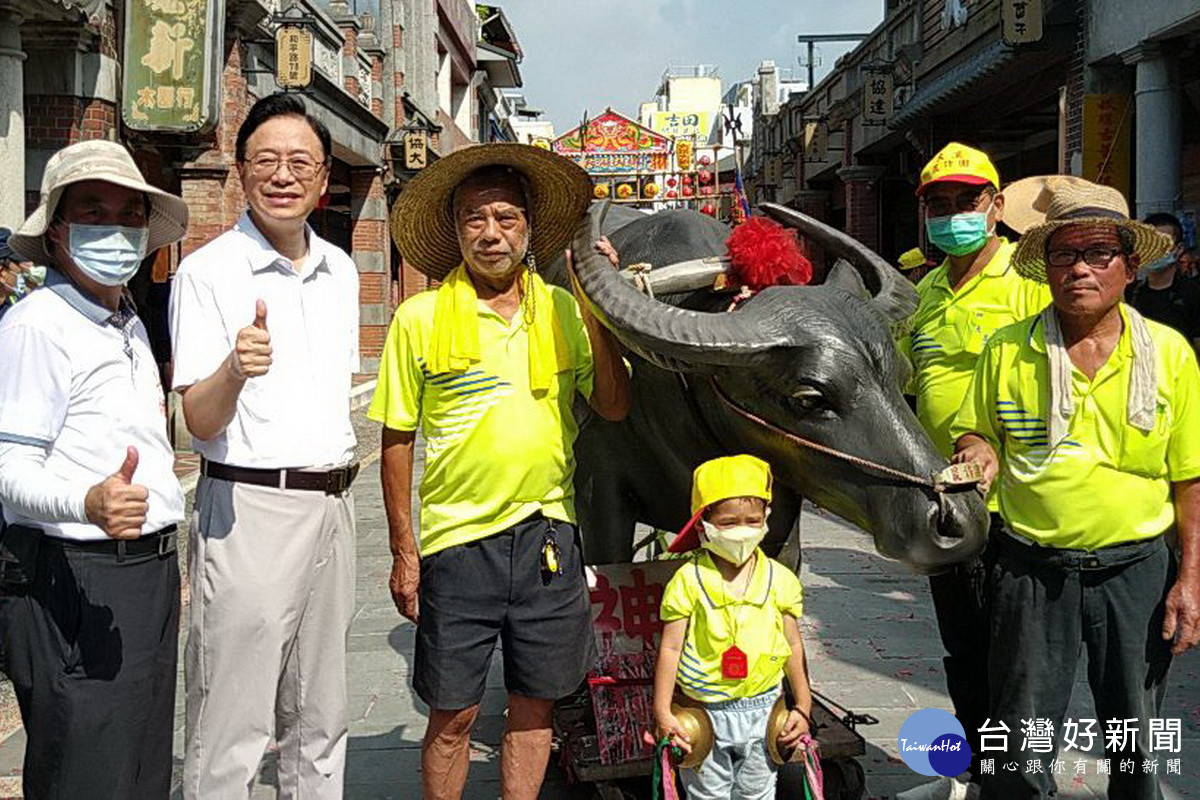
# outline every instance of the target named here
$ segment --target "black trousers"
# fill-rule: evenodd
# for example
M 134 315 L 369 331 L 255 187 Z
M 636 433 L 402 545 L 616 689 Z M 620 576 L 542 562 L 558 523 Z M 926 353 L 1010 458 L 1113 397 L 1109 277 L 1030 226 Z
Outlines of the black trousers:
M 928 578 L 940 636 L 947 654 L 943 659 L 947 688 L 956 716 L 963 726 L 972 752 L 970 771 L 973 780 L 978 780 L 980 755 L 980 728 L 986 720 L 988 709 L 988 655 L 990 612 L 988 577 L 994 558 L 994 538 L 1003 527 L 999 514 L 992 514 L 988 546 L 980 555 L 966 562 L 954 565 L 949 571 Z
M 995 773 L 984 776 L 981 796 L 988 800 L 1017 800 L 1058 796 L 1050 764 L 1057 754 L 1023 750 L 1022 720 L 1050 719 L 1055 748 L 1065 745 L 1062 730 L 1081 650 L 1086 649 L 1088 681 L 1096 707 L 1094 750 L 1082 757 L 1094 761 L 1101 745 L 1111 762 L 1108 797 L 1123 800 L 1159 800 L 1158 775 L 1144 773 L 1143 760 L 1170 757 L 1150 750 L 1149 720 L 1158 715 L 1171 658 L 1170 644 L 1161 638 L 1165 598 L 1176 576 L 1176 562 L 1163 537 L 1105 548 L 1092 552 L 1035 547 L 1006 534 L 996 538 L 1000 546 L 992 576 L 992 633 L 990 650 L 991 726 L 1008 725 L 1007 751 L 983 753 L 995 761 Z M 1123 742 L 1121 751 L 1109 749 L 1105 722 L 1111 719 L 1136 719 L 1136 741 Z M 1118 769 L 1122 760 L 1134 761 L 1132 774 Z M 1041 761 L 1041 772 L 1026 770 L 1029 761 Z M 1010 771 L 1001 766 L 1015 762 L 1018 768 Z M 1088 744 L 1080 736 L 1076 745 Z
M 114 552 L 75 547 L 27 528 L 11 526 L 4 532 L 5 578 L 0 585 L 0 665 L 13 682 L 27 736 L 23 775 L 24 796 L 29 800 L 96 798 L 100 800 L 164 800 L 170 791 L 180 596 L 180 579 L 176 552 L 119 557 Z

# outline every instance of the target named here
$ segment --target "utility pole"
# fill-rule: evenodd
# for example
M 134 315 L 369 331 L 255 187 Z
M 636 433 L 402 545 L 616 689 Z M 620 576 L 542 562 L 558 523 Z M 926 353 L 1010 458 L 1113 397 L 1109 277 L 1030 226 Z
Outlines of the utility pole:
M 815 44 L 819 42 L 860 42 L 868 37 L 869 33 L 861 34 L 802 34 L 797 37 L 798 43 L 807 44 L 807 75 L 808 81 L 807 90 L 811 90 L 814 86 L 814 72 Z

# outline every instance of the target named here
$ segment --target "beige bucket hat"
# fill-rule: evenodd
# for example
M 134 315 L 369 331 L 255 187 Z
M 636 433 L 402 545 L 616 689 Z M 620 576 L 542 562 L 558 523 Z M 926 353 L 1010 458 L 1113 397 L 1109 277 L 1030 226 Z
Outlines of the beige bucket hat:
M 44 237 L 48 225 L 53 219 L 64 189 L 72 184 L 90 180 L 99 180 L 143 192 L 149 197 L 150 207 L 147 253 L 182 239 L 187 232 L 188 208 L 183 199 L 147 184 L 125 146 L 106 140 L 90 140 L 71 145 L 56 152 L 47 162 L 43 178 L 39 206 L 9 238 L 9 246 L 22 257 L 40 264 L 47 264 L 51 261 Z
M 1134 238 L 1134 252 L 1144 264 L 1165 254 L 1172 246 L 1171 239 L 1151 226 L 1130 219 L 1128 203 L 1119 190 L 1073 176 L 1051 176 L 1046 179 L 1043 187 L 1033 202 L 1033 209 L 1044 214 L 1044 221 L 1025 231 L 1012 257 L 1011 264 L 1018 274 L 1043 283 L 1047 282 L 1045 267 L 1045 249 L 1047 240 L 1057 229 L 1066 225 L 1085 223 L 1103 223 L 1114 224 L 1130 231 Z
M 462 261 L 452 207 L 453 190 L 471 173 L 483 167 L 497 165 L 509 166 L 524 175 L 529 184 L 530 249 L 539 264 L 549 264 L 566 246 L 580 217 L 585 213 L 593 194 L 592 182 L 587 173 L 573 161 L 543 148 L 517 143 L 490 143 L 466 147 L 441 158 L 423 169 L 406 187 L 394 204 L 391 216 L 392 236 L 401 254 L 419 270 L 433 279 L 441 280 Z

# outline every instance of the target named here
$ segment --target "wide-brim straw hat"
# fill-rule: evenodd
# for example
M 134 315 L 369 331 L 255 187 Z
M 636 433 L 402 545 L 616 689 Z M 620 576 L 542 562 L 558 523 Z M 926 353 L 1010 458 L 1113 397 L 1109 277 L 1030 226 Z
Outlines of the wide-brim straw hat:
M 20 256 L 40 264 L 48 264 L 52 261 L 45 241 L 46 229 L 54 217 L 63 192 L 71 184 L 87 181 L 102 181 L 142 192 L 148 196 L 150 205 L 148 225 L 147 255 L 160 247 L 179 241 L 187 233 L 188 207 L 182 199 L 147 183 L 127 149 L 119 143 L 103 140 L 90 140 L 71 145 L 55 153 L 47 162 L 43 177 L 39 206 L 9 238 L 9 246 Z
M 1138 255 L 1141 263 L 1147 263 L 1163 255 L 1171 249 L 1172 243 L 1170 238 L 1149 225 L 1129 219 L 1128 203 L 1119 190 L 1073 176 L 1050 176 L 1046 181 L 1041 191 L 1033 203 L 1033 208 L 1044 213 L 1045 221 L 1027 230 L 1022 236 L 1011 262 L 1017 273 L 1027 278 L 1045 283 L 1047 279 L 1045 270 L 1046 242 L 1056 230 L 1066 225 L 1083 224 L 1112 224 L 1130 231 L 1134 238 L 1134 253 Z
M 391 216 L 392 236 L 401 255 L 427 276 L 440 281 L 463 260 L 452 210 L 453 191 L 475 170 L 492 165 L 508 166 L 521 173 L 528 181 L 527 216 L 530 228 L 530 249 L 538 263 L 549 264 L 564 250 L 580 217 L 585 213 L 593 194 L 592 182 L 587 173 L 573 161 L 550 151 L 530 145 L 514 143 L 491 143 L 466 147 L 441 158 L 425 168 L 407 185 L 394 204 Z
M 1039 175 L 1020 179 L 1009 184 L 1000 193 L 1004 199 L 1003 207 L 997 218 L 1018 234 L 1023 234 L 1032 227 L 1045 221 L 1045 211 L 1035 209 L 1034 204 L 1044 189 L 1047 181 L 1054 176 L 1048 175 Z

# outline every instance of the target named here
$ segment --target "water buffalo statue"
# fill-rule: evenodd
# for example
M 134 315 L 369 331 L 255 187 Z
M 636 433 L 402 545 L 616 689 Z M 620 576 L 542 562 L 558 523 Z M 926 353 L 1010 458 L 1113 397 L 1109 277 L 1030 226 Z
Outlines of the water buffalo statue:
M 769 461 L 777 481 L 766 549 L 776 554 L 798 519 L 802 495 L 869 532 L 879 553 L 899 560 L 928 574 L 980 551 L 986 539 L 987 515 L 982 497 L 974 490 L 942 494 L 919 482 L 946 467 L 900 394 L 906 365 L 893 349 L 888 322 L 905 318 L 915 309 L 915 293 L 904 279 L 875 253 L 844 234 L 780 205 L 760 207 L 779 222 L 799 229 L 840 261 L 823 285 L 769 287 L 727 313 L 730 297 L 705 289 L 650 298 L 590 247 L 602 232 L 608 234 L 623 264 L 648 263 L 656 267 L 724 254 L 728 228 L 712 218 L 690 211 L 664 211 L 649 216 L 619 208 L 606 223 L 597 204 L 581 224 L 574 238 L 575 273 L 583 299 L 620 340 L 632 361 L 633 403 L 626 421 L 611 424 L 592 415 L 583 423 L 576 447 L 577 505 L 590 563 L 631 561 L 636 521 L 666 530 L 679 530 L 688 515 L 691 472 L 704 459 L 745 451 Z M 567 285 L 561 258 L 546 270 L 549 280 Z

